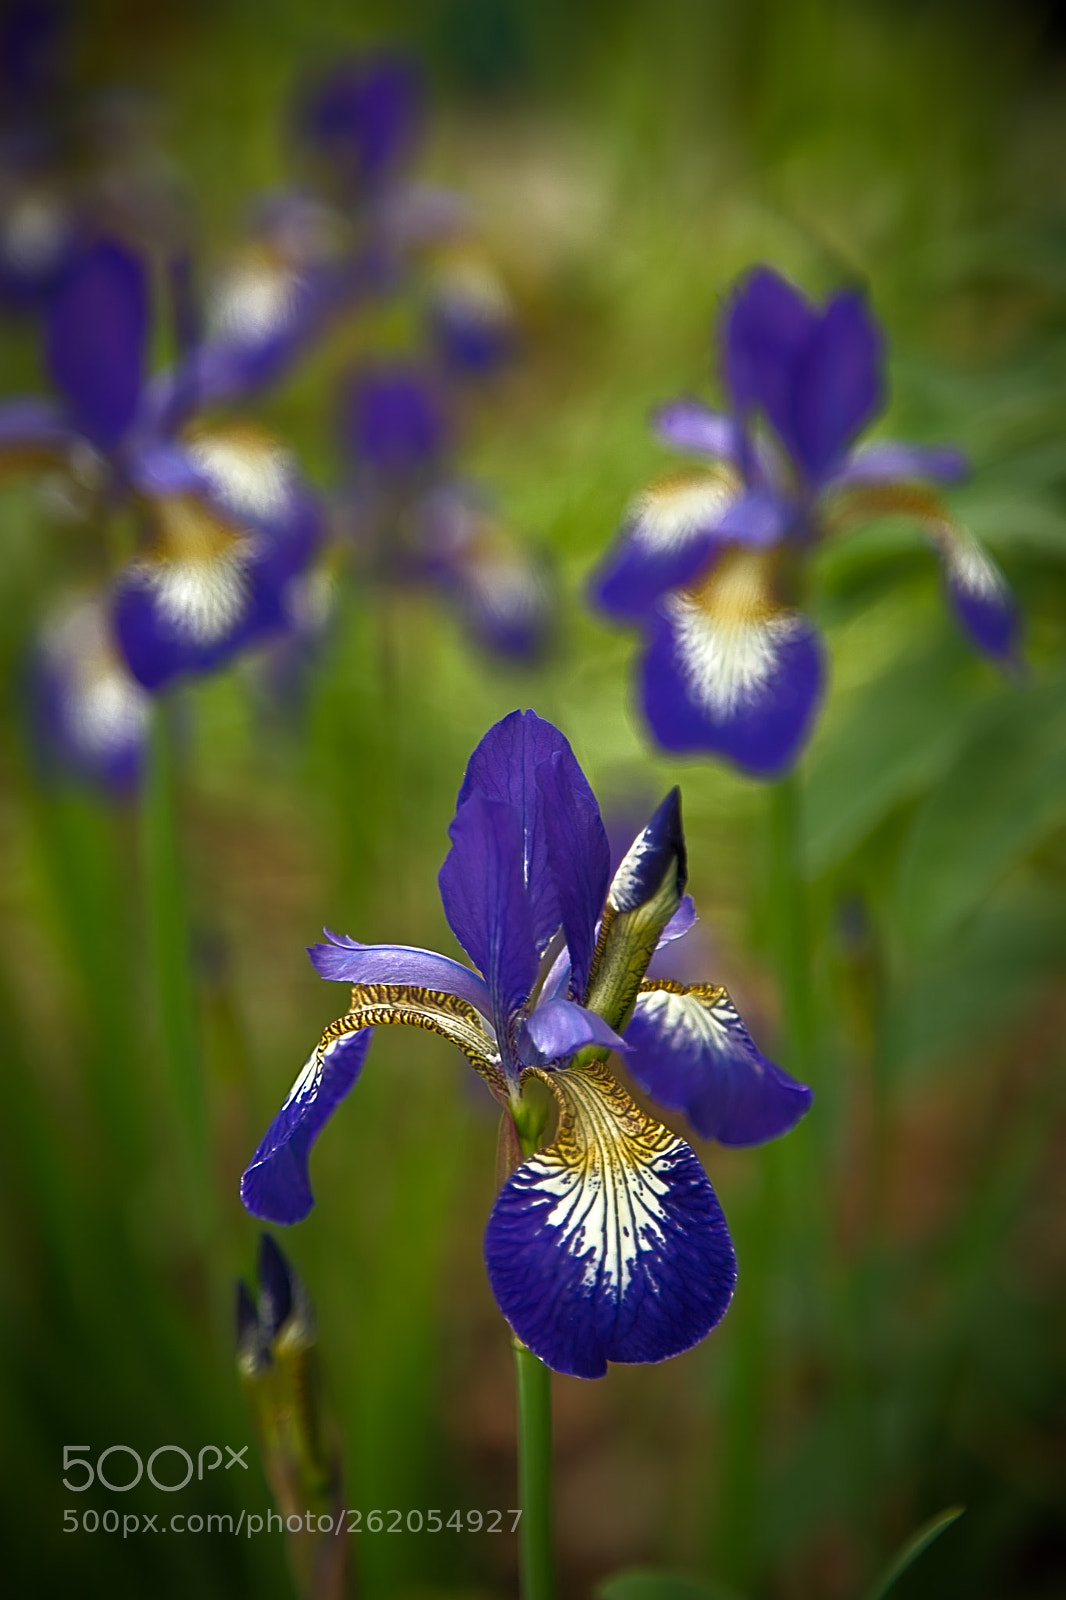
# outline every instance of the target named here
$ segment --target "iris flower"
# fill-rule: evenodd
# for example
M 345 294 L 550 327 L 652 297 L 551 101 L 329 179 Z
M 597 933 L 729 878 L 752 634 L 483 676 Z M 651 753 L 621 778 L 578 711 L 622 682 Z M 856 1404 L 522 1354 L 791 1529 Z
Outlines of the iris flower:
M 495 1201 L 484 1245 L 489 1278 L 500 1308 L 518 1337 L 550 1367 L 583 1377 L 601 1376 L 608 1361 L 653 1363 L 697 1344 L 726 1312 L 735 1281 L 734 1251 L 718 1200 L 692 1148 L 638 1106 L 605 1065 L 611 1049 L 623 1050 L 634 1081 L 664 1107 L 684 1111 L 699 1134 L 737 1145 L 756 1143 L 788 1130 L 808 1108 L 811 1092 L 761 1056 L 722 987 L 644 980 L 654 949 L 691 928 L 696 913 L 684 893 L 686 871 L 678 792 L 669 794 L 610 878 L 608 843 L 596 801 L 564 736 L 532 712 L 514 712 L 490 730 L 471 757 L 459 795 L 439 887 L 449 924 L 477 970 L 443 955 L 407 946 L 371 946 L 333 935 L 308 953 L 321 977 L 352 984 L 351 1006 L 324 1033 L 244 1174 L 241 1197 L 251 1213 L 281 1224 L 302 1220 L 313 1204 L 307 1165 L 312 1144 L 362 1071 L 373 1025 L 405 1024 L 439 1033 L 457 1045 L 509 1116 L 523 1117 L 522 1087 L 533 1077 L 549 1088 L 559 1117 L 550 1142 L 516 1164 Z
M 543 655 L 549 638 L 551 591 L 545 563 L 516 540 L 476 486 L 457 477 L 453 466 L 456 400 L 445 379 L 425 363 L 397 361 L 364 365 L 349 376 L 340 405 L 342 446 L 351 466 L 346 513 L 373 579 L 397 586 L 430 588 L 442 597 L 473 641 L 492 655 L 527 663 Z
M 77 777 L 121 797 L 136 791 L 142 772 L 151 722 L 151 696 L 132 676 L 116 647 L 110 629 L 106 595 L 88 594 L 70 598 L 48 618 L 38 637 L 30 666 L 29 685 L 35 743 L 47 774 Z
M 60 467 L 79 485 L 88 511 L 103 524 L 121 508 L 133 511 L 140 531 L 140 549 L 115 580 L 112 604 L 112 629 L 133 675 L 149 690 L 158 690 L 178 674 L 215 669 L 247 644 L 285 627 L 284 597 L 288 584 L 306 565 L 321 533 L 318 504 L 286 450 L 256 427 L 236 422 L 204 426 L 174 411 L 165 420 L 157 413 L 146 373 L 150 320 L 148 274 L 140 257 L 115 242 L 99 241 L 80 252 L 49 302 L 46 318 L 46 358 L 59 401 L 17 400 L 0 405 L 0 464 Z
M 646 644 L 640 668 L 643 710 L 656 741 L 670 752 L 711 751 L 757 777 L 775 777 L 798 759 L 816 719 L 827 679 L 824 645 L 814 625 L 794 603 L 803 563 L 817 544 L 857 517 L 902 512 L 919 520 L 940 558 L 948 600 L 976 647 L 1001 662 L 1013 660 L 1018 634 L 1017 611 L 1005 581 L 988 554 L 955 523 L 931 485 L 964 477 L 967 463 L 958 450 L 884 441 L 855 443 L 885 405 L 884 339 L 860 294 L 844 290 L 818 308 L 772 270 L 759 266 L 742 279 L 726 305 L 721 327 L 721 371 L 732 409 L 724 414 L 687 399 L 665 406 L 656 416 L 656 432 L 665 443 L 713 462 L 706 470 L 675 475 L 653 484 L 633 502 L 617 541 L 593 580 L 593 601 L 609 616 L 643 628 Z

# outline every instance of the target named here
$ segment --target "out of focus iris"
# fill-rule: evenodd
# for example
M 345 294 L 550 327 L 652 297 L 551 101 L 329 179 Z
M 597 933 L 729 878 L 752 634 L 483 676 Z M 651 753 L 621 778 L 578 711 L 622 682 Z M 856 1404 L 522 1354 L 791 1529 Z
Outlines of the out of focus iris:
M 638 496 L 612 549 L 594 577 L 593 600 L 608 616 L 642 627 L 646 640 L 640 668 L 642 706 L 654 738 L 665 750 L 719 754 L 753 776 L 774 777 L 794 764 L 811 733 L 825 690 L 827 656 L 819 632 L 797 604 L 804 582 L 803 563 L 816 545 L 865 517 L 904 511 L 919 520 L 940 558 L 950 605 L 978 649 L 1003 662 L 1014 658 L 1019 623 L 1012 595 L 990 556 L 955 521 L 932 485 L 957 481 L 967 470 L 960 452 L 885 441 L 860 446 L 856 441 L 885 405 L 884 339 L 861 294 L 844 290 L 818 308 L 776 272 L 762 266 L 747 274 L 729 297 L 721 323 L 721 363 L 731 409 L 720 413 L 688 399 L 665 406 L 654 421 L 664 443 L 709 460 L 711 466 L 661 479 Z

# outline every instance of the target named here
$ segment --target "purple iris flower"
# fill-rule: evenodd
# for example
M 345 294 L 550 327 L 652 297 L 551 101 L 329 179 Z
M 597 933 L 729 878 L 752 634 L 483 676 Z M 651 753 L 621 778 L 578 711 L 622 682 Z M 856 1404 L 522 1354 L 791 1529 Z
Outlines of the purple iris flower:
M 156 405 L 180 409 L 190 396 L 198 404 L 237 401 L 278 382 L 342 315 L 365 297 L 390 292 L 398 282 L 401 265 L 393 244 L 390 214 L 394 192 L 422 133 L 423 99 L 419 74 L 407 57 L 388 52 L 349 58 L 303 89 L 295 111 L 295 131 L 303 151 L 312 158 L 317 181 L 312 187 L 296 186 L 264 196 L 256 205 L 246 242 L 218 276 L 208 296 L 206 338 L 161 384 Z
M 368 945 L 333 935 L 309 952 L 320 976 L 353 985 L 350 1009 L 326 1030 L 243 1176 L 241 1195 L 251 1213 L 278 1223 L 295 1223 L 312 1209 L 307 1163 L 314 1140 L 361 1073 L 373 1025 L 406 1024 L 440 1033 L 458 1045 L 509 1116 L 521 1112 L 523 1084 L 534 1077 L 548 1086 L 558 1112 L 557 1129 L 545 1146 L 517 1164 L 498 1195 L 488 1225 L 484 1251 L 493 1292 L 515 1333 L 551 1368 L 583 1377 L 601 1376 L 608 1361 L 661 1361 L 694 1345 L 722 1318 L 732 1294 L 736 1259 L 719 1203 L 693 1150 L 637 1105 L 604 1064 L 612 1048 L 622 1050 L 635 1081 L 664 1106 L 685 1112 L 699 1133 L 736 1146 L 756 1143 L 789 1130 L 810 1105 L 811 1093 L 761 1055 L 721 987 L 644 980 L 651 954 L 692 926 L 678 792 L 668 795 L 611 877 L 608 844 L 596 801 L 564 736 L 533 713 L 515 711 L 489 731 L 470 758 L 450 832 L 452 845 L 438 879 L 449 924 L 477 970 L 442 955 L 413 947 Z
M 139 257 L 116 243 L 100 241 L 80 252 L 49 302 L 46 320 L 46 358 L 60 401 L 16 400 L 0 406 L 0 453 L 31 466 L 49 460 L 63 464 L 90 493 L 101 520 L 126 505 L 135 511 L 143 530 L 142 551 L 117 577 L 113 595 L 113 630 L 134 676 L 148 689 L 157 691 L 179 674 L 215 669 L 242 647 L 285 626 L 284 589 L 306 565 L 320 537 L 320 508 L 286 450 L 259 429 L 243 423 L 164 428 L 153 411 L 145 375 L 151 310 L 146 267 Z
M 142 773 L 151 722 L 151 697 L 131 674 L 115 644 L 111 629 L 106 595 L 85 595 L 72 598 L 49 617 L 39 634 L 29 668 L 29 693 L 34 742 L 47 775 L 78 778 L 121 798 L 135 792 Z
M 348 57 L 304 89 L 296 109 L 297 132 L 303 143 L 326 168 L 331 182 L 348 201 L 363 201 L 400 175 L 421 139 L 425 110 L 422 77 L 411 58 L 393 50 Z
M 470 638 L 491 655 L 523 664 L 544 655 L 550 636 L 551 588 L 545 562 L 520 544 L 503 524 L 482 491 L 455 476 L 452 464 L 457 406 L 445 376 L 422 364 L 396 361 L 366 365 L 351 374 L 340 395 L 341 445 L 350 464 L 347 516 L 373 579 L 397 586 L 431 588 L 445 600 Z
M 73 248 L 79 223 L 73 196 L 69 77 L 69 22 L 62 7 L 39 0 L 17 0 L 0 11 L 0 299 L 17 308 L 38 307 L 54 285 Z
M 1019 621 L 1012 595 L 992 559 L 955 523 L 928 483 L 957 481 L 967 470 L 960 451 L 892 442 L 855 443 L 885 405 L 884 340 L 862 297 L 854 291 L 837 292 L 818 308 L 773 270 L 758 266 L 743 278 L 726 304 L 721 327 L 721 364 L 731 410 L 722 414 L 688 399 L 665 406 L 656 416 L 656 432 L 666 443 L 714 462 L 708 470 L 675 475 L 650 486 L 632 505 L 615 544 L 593 580 L 593 601 L 610 616 L 642 627 L 647 641 L 640 668 L 643 709 L 658 744 L 674 752 L 711 751 L 757 777 L 776 777 L 798 758 L 813 727 L 825 690 L 826 660 L 822 638 L 790 594 L 803 559 L 820 539 L 857 516 L 904 512 L 920 520 L 940 556 L 947 593 L 956 616 L 979 649 L 1005 663 L 1014 659 Z

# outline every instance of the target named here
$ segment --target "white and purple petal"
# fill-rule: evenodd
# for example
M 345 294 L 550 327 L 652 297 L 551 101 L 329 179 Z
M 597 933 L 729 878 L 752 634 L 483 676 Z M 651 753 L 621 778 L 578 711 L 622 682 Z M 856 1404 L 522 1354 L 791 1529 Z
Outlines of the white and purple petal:
M 763 1056 L 755 1045 L 724 988 L 703 985 L 690 987 L 664 982 L 644 988 L 624 1036 L 629 1047 L 625 1064 L 640 1087 L 665 1109 L 683 1112 L 699 1136 L 730 1145 L 749 1145 L 773 1138 L 789 1130 L 806 1112 L 812 1101 L 812 1092 Z
M 485 1252 L 491 1286 L 502 1311 L 518 1337 L 553 1370 L 588 1378 L 603 1376 L 608 1362 L 660 1362 L 694 1346 L 718 1323 L 728 1307 L 736 1279 L 736 1260 L 724 1217 L 708 1178 L 690 1147 L 641 1112 L 599 1063 L 544 1075 L 561 1105 L 560 1127 L 556 1142 L 524 1162 L 510 1177 L 497 1198 L 486 1232 Z
M 622 620 L 644 620 L 665 592 L 694 580 L 720 548 L 719 526 L 739 494 L 739 483 L 732 474 L 721 472 L 675 475 L 651 485 L 630 504 L 617 539 L 591 581 L 592 600 L 604 613 Z
M 129 673 L 113 641 L 104 597 L 86 596 L 71 600 L 51 617 L 41 631 L 30 667 L 29 688 L 34 740 L 47 770 L 81 778 L 118 794 L 130 794 L 137 787 L 143 768 L 151 720 L 151 697 Z
M 353 1086 L 362 1069 L 373 1031 L 367 1027 L 318 1044 L 256 1151 L 241 1181 L 240 1191 L 243 1204 L 253 1215 L 278 1224 L 291 1224 L 303 1219 L 315 1204 L 308 1172 L 309 1153 L 321 1130 Z
M 222 665 L 248 643 L 282 626 L 284 619 L 280 595 L 254 567 L 245 565 L 238 553 L 211 561 L 155 563 L 148 559 L 131 564 L 120 576 L 113 591 L 112 614 L 115 634 L 131 672 L 147 688 L 155 692 L 180 675 L 208 672 Z
M 355 984 L 396 984 L 411 985 L 455 995 L 466 1001 L 485 1017 L 491 1019 L 491 1002 L 487 985 L 477 973 L 448 957 L 415 947 L 399 945 L 367 945 L 325 930 L 328 942 L 310 947 L 308 953 L 316 972 L 324 979 Z
M 945 527 L 934 537 L 941 559 L 948 600 L 958 621 L 978 649 L 1002 663 L 1016 659 L 1020 627 L 1019 611 L 1011 589 L 997 564 L 973 537 L 959 530 Z
M 772 605 L 754 556 L 732 552 L 701 591 L 668 596 L 653 621 L 641 669 L 643 709 L 656 740 L 667 750 L 681 752 L 711 751 L 757 777 L 773 777 L 786 769 L 800 756 L 823 697 L 826 673 L 823 645 L 813 625 L 800 613 Z

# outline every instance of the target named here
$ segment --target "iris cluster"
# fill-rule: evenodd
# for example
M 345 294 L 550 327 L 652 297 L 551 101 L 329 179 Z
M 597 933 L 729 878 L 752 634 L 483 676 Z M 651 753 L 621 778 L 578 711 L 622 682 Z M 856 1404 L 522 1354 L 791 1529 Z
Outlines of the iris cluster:
M 720 332 L 721 373 L 731 408 L 721 413 L 690 399 L 668 404 L 655 416 L 655 431 L 665 443 L 711 464 L 661 479 L 636 497 L 615 543 L 593 579 L 593 602 L 608 616 L 643 630 L 639 695 L 655 742 L 670 752 L 709 752 L 758 777 L 777 777 L 798 759 L 814 726 L 826 690 L 826 651 L 816 627 L 799 607 L 808 560 L 820 542 L 843 532 L 859 518 L 902 512 L 917 519 L 939 557 L 949 604 L 977 648 L 1003 663 L 1015 659 L 1019 621 L 1010 591 L 992 559 L 954 519 L 933 486 L 964 478 L 967 462 L 957 450 L 885 441 L 856 443 L 885 405 L 884 338 L 860 294 L 843 290 L 816 307 L 775 271 L 759 266 L 743 277 L 726 302 Z
M 503 529 L 486 500 L 457 474 L 450 452 L 457 386 L 493 368 L 513 344 L 513 320 L 506 294 L 476 250 L 470 218 L 457 196 L 421 185 L 410 173 L 426 116 L 420 77 L 407 58 L 387 53 L 347 59 L 303 88 L 292 117 L 301 181 L 258 201 L 246 243 L 199 292 L 177 180 L 166 164 L 120 158 L 121 128 L 112 127 L 112 155 L 76 197 L 64 189 L 62 243 L 31 285 L 51 394 L 0 401 L 0 470 L 31 472 L 48 487 L 52 503 L 84 530 L 90 580 L 57 601 L 40 629 L 31 676 L 36 741 L 48 764 L 126 793 L 139 781 L 153 698 L 185 678 L 219 670 L 246 651 L 270 646 L 276 661 L 306 660 L 321 642 L 327 574 L 356 541 L 362 582 L 434 587 L 458 613 L 469 637 L 490 650 L 521 659 L 537 655 L 545 635 L 546 590 L 542 571 Z M 363 369 L 345 383 L 340 409 L 347 472 L 333 504 L 310 485 L 293 450 L 253 417 L 259 399 L 323 344 L 342 318 L 399 308 L 415 328 L 410 355 Z M 3 167 L 60 144 L 56 16 L 48 6 L 23 4 L 10 22 L 8 123 L 0 127 L 0 254 L 25 172 Z M 171 365 L 152 372 L 149 357 L 165 345 Z
M 513 713 L 487 732 L 468 763 L 438 884 L 450 927 L 474 966 L 414 946 L 365 944 L 331 934 L 309 954 L 320 977 L 352 985 L 350 1007 L 324 1032 L 242 1179 L 242 1199 L 253 1214 L 281 1224 L 299 1222 L 313 1206 L 307 1163 L 313 1143 L 361 1074 L 374 1026 L 401 1024 L 439 1033 L 458 1046 L 503 1109 L 505 1124 L 525 1125 L 524 1090 L 533 1078 L 548 1086 L 558 1123 L 545 1145 L 516 1160 L 489 1218 L 484 1251 L 493 1292 L 515 1334 L 550 1367 L 584 1377 L 600 1376 L 608 1363 L 661 1361 L 698 1343 L 726 1312 L 736 1277 L 734 1251 L 719 1203 L 693 1149 L 638 1105 L 605 1063 L 617 1049 L 636 1085 L 666 1109 L 683 1112 L 699 1135 L 733 1145 L 755 1144 L 789 1130 L 809 1108 L 811 1092 L 761 1055 L 723 987 L 645 978 L 654 951 L 687 933 L 697 918 L 686 892 L 686 857 L 677 790 L 670 792 L 611 876 L 609 848 L 598 805 L 565 737 L 529 710 Z

